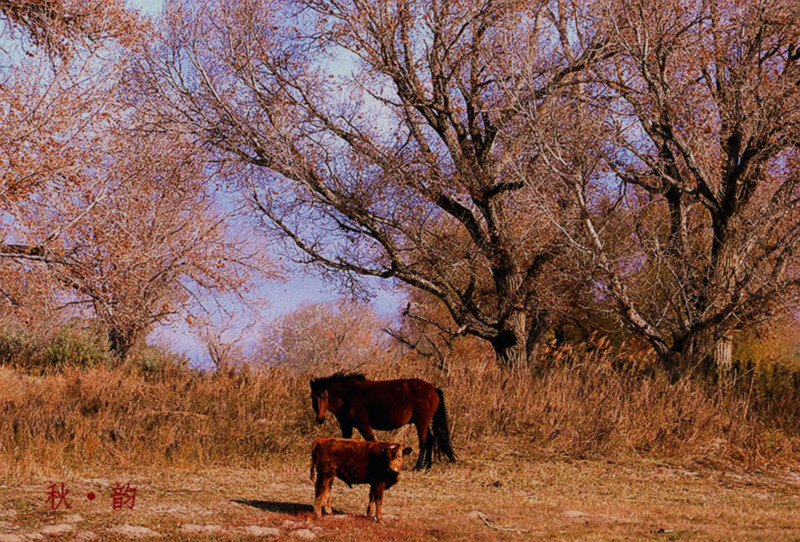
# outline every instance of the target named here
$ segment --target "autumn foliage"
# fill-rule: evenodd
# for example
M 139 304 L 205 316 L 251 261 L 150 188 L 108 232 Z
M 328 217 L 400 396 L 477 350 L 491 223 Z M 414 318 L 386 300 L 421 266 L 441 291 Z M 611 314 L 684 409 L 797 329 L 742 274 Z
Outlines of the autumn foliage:
M 68 56 L 78 45 L 97 42 L 112 38 L 130 40 L 140 28 L 136 15 L 127 10 L 124 2 L 116 0 L 2 0 L 0 4 L 0 11 L 12 35 L 19 32 L 35 46 L 40 46 L 48 53 L 61 56 Z
M 268 454 L 290 455 L 297 441 L 315 436 L 305 394 L 309 377 L 343 368 L 363 370 L 373 377 L 424 377 L 446 389 L 458 448 L 481 449 L 501 442 L 515 453 L 576 458 L 622 455 L 744 465 L 789 464 L 798 458 L 797 314 L 800 291 L 800 8 L 796 1 L 694 0 L 493 1 L 167 0 L 161 16 L 150 20 L 116 0 L 0 0 L 0 386 L 0 465 L 99 462 L 166 464 L 260 464 Z M 341 302 L 307 304 L 270 322 L 242 325 L 244 312 L 262 307 L 258 286 L 278 275 L 278 256 L 313 271 L 346 295 Z M 190 369 L 185 360 L 146 345 L 147 335 L 160 324 L 180 322 L 199 330 L 216 370 Z M 363 303 L 377 283 L 407 295 L 405 304 L 386 317 Z M 223 327 L 238 330 L 241 344 L 225 343 Z

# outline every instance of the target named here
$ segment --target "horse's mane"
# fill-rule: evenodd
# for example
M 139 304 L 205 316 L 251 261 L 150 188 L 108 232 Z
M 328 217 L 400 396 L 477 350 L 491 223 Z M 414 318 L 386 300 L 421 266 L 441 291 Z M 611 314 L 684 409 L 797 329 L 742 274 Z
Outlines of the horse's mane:
M 312 379 L 310 383 L 313 388 L 317 389 L 326 387 L 332 383 L 350 380 L 363 381 L 367 379 L 364 374 L 357 372 L 348 372 L 344 370 L 340 370 L 330 376 Z

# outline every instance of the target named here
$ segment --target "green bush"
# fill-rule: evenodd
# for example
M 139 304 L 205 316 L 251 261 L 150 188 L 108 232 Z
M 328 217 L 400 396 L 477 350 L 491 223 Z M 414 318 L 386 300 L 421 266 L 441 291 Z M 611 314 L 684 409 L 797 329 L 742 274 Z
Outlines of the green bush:
M 189 361 L 185 356 L 173 353 L 159 347 L 149 346 L 145 346 L 132 353 L 129 362 L 149 381 L 165 381 L 178 374 L 183 373 L 188 369 Z
M 32 336 L 26 333 L 19 327 L 6 323 L 0 324 L 0 364 L 5 365 L 17 364 L 23 366 L 27 365 L 27 361 L 33 357 L 36 351 L 36 347 Z
M 67 366 L 92 367 L 109 360 L 110 354 L 109 346 L 106 334 L 92 328 L 87 328 L 74 325 L 68 325 L 58 329 L 53 337 L 43 347 L 41 353 L 41 367 L 63 367 Z
M 9 365 L 26 371 L 41 373 L 51 370 L 60 370 L 66 367 L 91 367 L 110 361 L 112 357 L 106 335 L 101 329 L 86 325 L 77 319 L 52 329 L 28 328 L 8 323 L 0 324 L 0 365 Z

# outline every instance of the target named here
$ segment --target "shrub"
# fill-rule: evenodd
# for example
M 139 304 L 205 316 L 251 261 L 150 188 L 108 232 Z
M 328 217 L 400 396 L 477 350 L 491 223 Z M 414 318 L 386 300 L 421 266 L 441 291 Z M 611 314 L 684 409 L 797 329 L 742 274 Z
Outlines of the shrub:
M 99 331 L 95 328 L 81 326 L 73 323 L 57 329 L 54 336 L 40 345 L 40 358 L 42 367 L 64 367 L 68 366 L 91 367 L 108 360 L 110 356 L 109 346 L 106 334 Z
M 40 373 L 51 370 L 60 370 L 68 366 L 89 367 L 112 360 L 106 334 L 96 327 L 86 325 L 77 319 L 55 327 L 24 327 L 7 322 L 0 325 L 0 364 L 13 366 L 26 371 Z

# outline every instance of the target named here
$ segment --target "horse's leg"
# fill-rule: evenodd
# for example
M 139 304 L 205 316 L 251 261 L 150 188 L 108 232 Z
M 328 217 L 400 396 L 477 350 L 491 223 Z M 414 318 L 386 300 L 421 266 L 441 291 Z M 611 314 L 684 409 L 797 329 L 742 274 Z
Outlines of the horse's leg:
M 358 420 L 356 427 L 360 433 L 366 441 L 374 441 L 375 437 L 374 433 L 367 420 Z
M 350 425 L 340 424 L 340 426 L 342 434 L 342 438 L 348 439 L 352 438 L 353 430 L 353 429 L 352 425 Z
M 363 427 L 359 426 L 358 429 L 360 433 L 366 441 L 375 441 L 375 435 L 372 429 L 368 425 Z
M 352 437 L 353 425 L 349 417 L 344 416 L 340 416 L 338 412 L 334 414 L 339 425 L 342 433 L 342 438 L 348 439 Z
M 414 469 L 417 470 L 425 468 L 425 456 L 430 454 L 426 454 L 426 447 L 427 427 L 418 422 L 414 422 L 417 430 L 419 445 L 418 454 L 418 458 Z
M 416 416 L 415 425 L 417 430 L 419 442 L 419 448 L 418 459 L 414 469 L 430 468 L 432 464 L 433 448 L 435 443 L 433 434 L 430 428 L 433 417 L 433 411 L 427 412 L 423 415 Z

